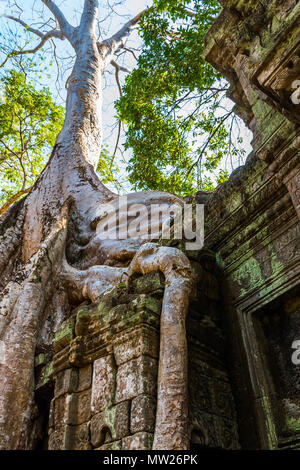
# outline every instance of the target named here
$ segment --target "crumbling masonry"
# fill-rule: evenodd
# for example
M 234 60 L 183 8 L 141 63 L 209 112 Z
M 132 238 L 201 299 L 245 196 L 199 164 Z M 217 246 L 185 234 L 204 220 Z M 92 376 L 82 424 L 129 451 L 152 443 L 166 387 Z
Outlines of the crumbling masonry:
M 294 342 L 300 340 L 300 167 L 299 97 L 296 80 L 300 80 L 300 2 L 295 0 L 222 0 L 223 10 L 206 38 L 205 58 L 231 82 L 230 96 L 236 104 L 235 111 L 254 133 L 253 150 L 246 163 L 210 196 L 198 194 L 195 199 L 206 204 L 206 240 L 204 249 L 189 256 L 197 279 L 197 288 L 193 295 L 187 322 L 189 353 L 189 418 L 191 445 L 193 449 L 261 449 L 300 448 L 300 367 L 292 359 Z M 53 449 L 151 449 L 155 424 L 156 396 L 161 302 L 164 290 L 164 278 L 159 272 L 134 278 L 128 288 L 122 284 L 103 296 L 99 304 L 82 304 L 57 331 L 51 357 L 40 353 L 36 358 L 36 396 L 38 405 L 35 426 L 43 430 L 35 447 Z

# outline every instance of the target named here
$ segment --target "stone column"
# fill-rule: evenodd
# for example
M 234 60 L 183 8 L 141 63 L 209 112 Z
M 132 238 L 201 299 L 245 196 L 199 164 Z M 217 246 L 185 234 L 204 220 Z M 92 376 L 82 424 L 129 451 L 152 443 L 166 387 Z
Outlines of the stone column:
M 84 304 L 74 311 L 69 320 L 61 325 L 56 335 L 54 343 L 55 354 L 53 363 L 54 367 L 55 392 L 51 405 L 49 428 L 49 450 L 148 450 L 152 448 L 155 424 L 159 346 L 159 333 L 161 302 L 164 290 L 164 277 L 159 273 L 153 273 L 133 280 L 129 290 L 120 286 L 109 292 L 99 303 L 92 305 Z

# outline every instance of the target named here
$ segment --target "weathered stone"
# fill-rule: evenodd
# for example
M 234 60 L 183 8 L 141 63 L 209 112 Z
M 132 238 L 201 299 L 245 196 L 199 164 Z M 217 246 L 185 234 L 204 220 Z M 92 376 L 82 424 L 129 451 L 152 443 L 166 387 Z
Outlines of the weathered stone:
M 35 367 L 39 367 L 47 364 L 48 360 L 48 356 L 42 352 L 35 357 Z
M 89 420 L 91 415 L 91 389 L 85 391 L 71 395 L 69 406 L 69 413 L 68 424 L 75 425 L 79 425 Z
M 133 330 L 128 333 L 119 335 L 114 342 L 114 354 L 117 366 L 129 361 L 142 355 L 146 355 L 157 359 L 159 355 L 159 336 L 156 330 L 143 327 Z
M 145 294 L 134 295 L 134 299 L 128 304 L 120 304 L 114 307 L 110 310 L 108 320 L 110 324 L 115 324 L 115 331 L 120 331 L 130 326 L 130 324 L 135 325 L 138 323 L 146 323 L 150 325 L 157 326 L 159 325 L 159 317 L 161 310 L 161 302 L 160 300 Z
M 54 348 L 55 352 L 58 352 L 71 342 L 75 335 L 75 322 L 74 318 L 70 318 L 70 319 L 62 323 L 57 331 L 55 335 L 54 342 Z
M 71 424 L 73 418 L 69 416 L 72 411 L 71 407 L 70 409 L 70 404 L 72 400 L 72 395 L 70 394 L 65 394 L 53 400 L 53 408 L 54 422 L 55 428 L 58 426 L 64 425 Z
M 106 444 L 94 450 L 107 450 L 105 451 L 112 450 L 121 450 L 122 448 L 122 441 L 120 440 L 121 441 L 117 441 Z
M 59 425 L 54 429 L 56 430 L 50 430 L 48 444 L 48 450 L 65 450 L 67 447 L 69 432 L 69 426 Z
M 153 438 L 153 434 L 145 432 L 142 432 L 122 439 L 122 450 L 151 450 L 152 448 Z
M 89 431 L 89 427 L 88 423 L 85 423 L 78 426 L 69 426 L 68 429 L 68 445 L 67 449 L 70 450 L 90 450 L 91 448 Z
M 121 365 L 118 369 L 117 376 L 116 402 L 119 402 L 136 397 L 138 395 L 145 394 L 155 396 L 156 392 L 157 373 L 158 361 L 147 356 L 142 356 Z
M 154 272 L 156 273 L 150 273 L 146 275 L 138 277 L 134 282 L 133 284 L 133 288 L 136 293 L 141 294 L 147 294 L 153 292 L 159 292 L 163 293 L 164 288 L 165 286 L 165 282 L 163 274 L 159 272 Z
M 207 449 L 212 448 L 212 449 L 221 448 L 216 431 L 215 424 L 214 415 L 206 412 L 198 411 L 195 415 L 191 417 L 191 423 L 192 429 L 191 438 L 191 442 Z
M 145 294 L 141 294 L 135 298 L 131 303 L 132 306 L 138 311 L 142 311 L 146 309 L 155 313 L 159 315 L 161 311 L 161 302 L 160 300 Z
M 107 356 L 99 359 L 94 362 L 93 371 L 92 389 L 91 408 L 92 414 L 98 413 L 103 410 L 107 407 L 113 404 L 114 399 L 115 387 L 115 381 L 116 373 L 114 361 L 112 356 Z
M 50 362 L 44 366 L 38 371 L 37 375 L 36 390 L 38 390 L 46 385 L 50 382 L 52 381 L 53 373 L 53 362 Z
M 64 394 L 69 393 L 75 392 L 77 390 L 78 378 L 78 370 L 76 369 L 67 369 L 65 370 L 60 372 L 56 375 L 55 382 L 55 388 L 54 393 L 55 397 L 58 397 Z
M 143 431 L 150 432 L 154 432 L 155 423 L 156 401 L 155 397 L 151 397 L 144 395 L 142 395 L 137 397 L 132 400 L 131 409 L 130 431 L 133 434 Z
M 293 170 L 292 174 L 291 174 L 286 178 L 285 183 L 286 184 L 292 199 L 295 209 L 297 212 L 299 219 L 300 217 L 300 168 L 299 158 L 297 158 L 298 162 L 298 167 Z
M 89 389 L 92 385 L 92 365 L 90 364 L 85 367 L 79 369 L 78 382 L 77 390 L 75 391 L 80 392 Z
M 292 0 L 260 2 L 256 0 L 248 1 L 226 0 L 222 4 L 224 8 L 206 38 L 205 56 L 231 83 L 230 94 L 237 105 L 235 109 L 253 132 L 253 152 L 244 165 L 234 172 L 227 182 L 219 186 L 206 203 L 206 238 L 205 247 L 215 252 L 218 265 L 222 269 L 224 304 L 228 317 L 228 337 L 231 349 L 230 374 L 235 394 L 240 427 L 237 435 L 231 387 L 211 379 L 205 393 L 205 406 L 214 410 L 216 445 L 222 448 L 238 448 L 240 442 L 243 447 L 270 449 L 299 447 L 300 437 L 298 428 L 288 430 L 286 423 L 290 412 L 296 422 L 299 398 L 296 392 L 299 376 L 291 361 L 291 349 L 299 321 L 299 312 L 294 316 L 284 310 L 285 299 L 293 300 L 299 287 L 300 250 L 299 245 L 300 162 L 299 157 L 299 104 L 294 98 L 300 93 L 296 82 L 300 73 L 299 48 L 299 30 L 300 4 Z M 201 336 L 201 342 L 206 351 L 214 352 L 221 363 L 222 357 Z M 199 409 L 193 404 L 195 422 L 199 420 Z M 291 404 L 286 411 L 286 400 Z M 193 403 L 200 396 L 196 393 Z M 201 389 L 200 380 L 196 388 Z
M 85 342 L 83 337 L 76 337 L 71 343 L 68 355 L 69 355 L 68 359 L 70 364 L 75 367 L 82 367 L 84 364 Z
M 220 448 L 228 450 L 239 450 L 240 448 L 237 430 L 237 426 L 235 422 L 219 417 L 215 416 L 214 419 L 216 432 Z
M 210 381 L 210 393 L 212 404 L 212 408 L 216 414 L 220 416 L 224 416 L 233 420 L 235 419 L 235 415 L 234 402 L 232 394 L 232 390 L 230 384 L 225 382 L 217 381 Z
M 129 413 L 129 401 L 125 401 L 111 408 L 107 408 L 102 412 L 93 416 L 90 423 L 91 437 L 91 442 L 94 447 L 99 447 L 113 440 L 114 441 L 121 439 L 129 434 L 129 422 L 130 418 Z
M 83 306 L 83 308 L 78 310 L 76 317 L 75 332 L 77 336 L 85 336 L 96 328 L 100 328 L 104 323 L 104 319 L 109 310 L 109 308 L 105 302 L 99 302 L 96 309 L 94 305 L 92 309 L 87 306 Z

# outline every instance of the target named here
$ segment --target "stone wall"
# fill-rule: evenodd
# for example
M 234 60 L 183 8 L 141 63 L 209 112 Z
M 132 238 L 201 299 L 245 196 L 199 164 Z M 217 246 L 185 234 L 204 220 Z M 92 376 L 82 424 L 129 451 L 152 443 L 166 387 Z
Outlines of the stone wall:
M 158 371 L 160 314 L 164 287 L 164 277 L 159 273 L 137 277 L 128 288 L 120 285 L 104 296 L 100 303 L 91 305 L 83 304 L 73 312 L 69 320 L 61 325 L 55 336 L 53 361 L 44 365 L 42 359 L 36 361 L 37 383 L 37 395 L 41 397 L 51 390 L 52 398 L 50 407 L 48 428 L 44 428 L 43 447 L 52 450 L 88 450 L 92 449 L 107 450 L 149 450 L 152 446 L 155 424 L 157 376 Z M 193 443 L 197 446 L 230 449 L 239 448 L 234 401 L 224 359 L 226 344 L 219 313 L 219 301 L 218 282 L 213 273 L 216 269 L 215 256 L 210 253 L 202 253 L 202 261 L 206 269 L 198 262 L 192 261 L 199 288 L 193 298 L 188 324 L 190 359 L 189 363 L 190 385 L 190 431 Z
M 103 297 L 102 301 L 96 305 L 82 305 L 74 311 L 70 320 L 61 326 L 56 335 L 54 346 L 55 352 L 53 363 L 53 378 L 55 382 L 54 397 L 51 403 L 51 419 L 49 425 L 49 449 L 151 449 L 155 420 L 157 372 L 158 366 L 159 336 L 159 326 L 163 280 L 158 272 L 156 275 L 138 279 L 129 290 L 120 285 Z
M 217 189 L 206 205 L 206 247 L 215 252 L 223 274 L 223 289 L 225 312 L 227 320 L 227 337 L 231 341 L 230 370 L 238 410 L 240 442 L 243 448 L 273 449 L 300 446 L 300 368 L 292 362 L 293 342 L 300 339 L 299 317 L 300 273 L 300 229 L 299 225 L 300 185 L 300 158 L 299 105 L 291 100 L 295 79 L 300 79 L 300 3 L 294 0 L 250 1 L 224 1 L 222 12 L 207 37 L 205 56 L 231 83 L 230 96 L 236 103 L 235 111 L 242 117 L 253 132 L 253 154 L 249 156 L 246 165 L 235 171 L 227 183 Z

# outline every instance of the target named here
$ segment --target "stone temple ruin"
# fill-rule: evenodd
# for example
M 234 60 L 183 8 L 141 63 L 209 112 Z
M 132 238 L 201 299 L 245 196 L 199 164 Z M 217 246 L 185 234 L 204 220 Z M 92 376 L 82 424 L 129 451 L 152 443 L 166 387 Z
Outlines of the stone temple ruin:
M 300 363 L 297 348 L 300 344 L 300 128 L 300 1 L 293 0 L 221 0 L 223 9 L 206 38 L 205 58 L 228 79 L 231 85 L 230 97 L 236 104 L 235 111 L 253 132 L 253 151 L 246 163 L 211 195 L 197 194 L 196 201 L 205 204 L 205 218 L 206 236 L 204 249 L 189 256 L 197 281 L 197 289 L 191 302 L 187 323 L 189 358 L 189 426 L 192 449 L 273 449 L 300 448 Z M 40 353 L 35 360 L 37 412 L 36 425 L 44 429 L 36 448 L 45 449 L 151 449 L 155 424 L 161 302 L 164 290 L 164 276 L 158 272 L 135 278 L 128 289 L 120 285 L 105 295 L 99 304 L 83 304 L 73 312 L 69 320 L 61 325 L 55 336 L 53 357 Z

